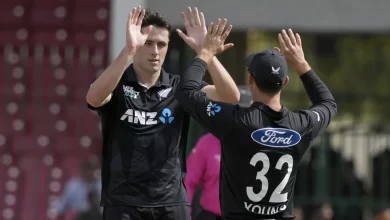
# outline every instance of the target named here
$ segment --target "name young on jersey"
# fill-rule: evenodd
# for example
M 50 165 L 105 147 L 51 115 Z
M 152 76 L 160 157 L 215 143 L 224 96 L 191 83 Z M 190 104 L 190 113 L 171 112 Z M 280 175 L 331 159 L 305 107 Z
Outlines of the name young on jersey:
M 245 207 L 247 211 L 257 214 L 262 215 L 272 215 L 276 214 L 285 210 L 287 206 L 286 205 L 272 206 L 262 206 L 244 202 Z
M 262 145 L 270 147 L 290 147 L 295 145 L 299 143 L 301 139 L 301 135 L 297 132 L 289 129 L 281 128 L 262 128 L 252 132 L 251 136 L 254 141 Z

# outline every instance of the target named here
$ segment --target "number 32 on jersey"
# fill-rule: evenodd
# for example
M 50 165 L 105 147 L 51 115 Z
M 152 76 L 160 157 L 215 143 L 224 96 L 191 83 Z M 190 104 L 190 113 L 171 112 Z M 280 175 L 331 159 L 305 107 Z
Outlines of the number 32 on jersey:
M 255 167 L 260 161 L 264 167 L 261 170 L 257 172 L 256 179 L 262 182 L 261 192 L 255 193 L 253 187 L 251 186 L 246 187 L 247 197 L 253 202 L 259 202 L 263 200 L 267 193 L 269 189 L 269 183 L 267 177 L 265 176 L 269 171 L 270 169 L 274 169 L 281 170 L 284 164 L 288 166 L 286 174 L 282 180 L 272 193 L 268 202 L 273 203 L 282 203 L 287 202 L 288 198 L 288 193 L 282 193 L 282 192 L 287 184 L 291 174 L 293 167 L 293 157 L 287 154 L 280 157 L 275 167 L 270 168 L 270 163 L 269 158 L 266 154 L 262 152 L 258 152 L 252 157 L 249 164 Z

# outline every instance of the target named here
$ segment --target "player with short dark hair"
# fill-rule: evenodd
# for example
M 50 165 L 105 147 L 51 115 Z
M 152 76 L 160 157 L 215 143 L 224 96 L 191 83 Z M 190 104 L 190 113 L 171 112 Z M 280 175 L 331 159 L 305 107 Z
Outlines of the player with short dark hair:
M 133 9 L 128 18 L 126 45 L 120 54 L 106 70 L 94 81 L 89 90 L 86 98 L 89 108 L 98 111 L 101 117 L 103 141 L 102 178 L 102 193 L 101 204 L 104 208 L 103 215 L 103 220 L 190 220 L 190 215 L 189 203 L 184 185 L 185 162 L 187 134 L 189 129 L 190 117 L 179 104 L 175 98 L 173 93 L 180 80 L 180 76 L 167 73 L 162 67 L 168 48 L 171 26 L 167 19 L 156 11 L 143 10 L 139 7 Z M 239 91 L 233 80 L 215 57 L 209 66 L 209 71 L 215 86 L 202 82 L 201 90 L 211 98 L 233 103 L 237 103 L 239 98 Z M 197 48 L 203 40 L 207 32 L 204 22 L 204 16 L 195 9 L 188 8 L 188 13 L 191 23 L 182 12 L 188 34 L 180 32 L 180 36 L 186 41 L 191 48 Z
M 142 21 L 141 28 L 146 27 L 147 27 L 150 25 L 161 28 L 164 28 L 168 30 L 169 34 L 171 34 L 172 28 L 171 24 L 167 18 L 155 10 L 150 9 L 146 9 L 148 10 L 145 10 L 145 14 Z
M 175 94 L 176 98 L 191 116 L 220 140 L 222 146 L 220 186 L 220 199 L 223 219 L 239 220 L 280 219 L 294 219 L 293 193 L 295 180 L 300 160 L 314 139 L 323 133 L 336 113 L 337 109 L 336 103 L 328 88 L 311 69 L 304 56 L 300 35 L 284 31 L 278 36 L 281 48 L 268 49 L 251 55 L 246 59 L 249 74 L 249 84 L 253 99 L 253 104 L 249 107 L 243 107 L 213 100 L 205 96 L 199 89 L 200 83 L 212 56 L 227 49 L 224 44 L 227 35 L 216 26 L 210 28 L 201 49 L 197 51 L 197 56 L 184 74 Z M 287 62 L 298 74 L 313 105 L 307 110 L 292 111 L 281 105 L 280 100 L 281 89 L 288 83 L 287 68 Z

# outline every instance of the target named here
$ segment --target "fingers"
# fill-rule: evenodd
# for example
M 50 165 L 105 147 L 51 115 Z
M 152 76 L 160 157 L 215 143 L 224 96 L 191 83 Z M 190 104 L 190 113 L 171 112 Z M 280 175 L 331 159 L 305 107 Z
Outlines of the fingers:
M 142 11 L 141 6 L 137 6 L 139 7 L 134 7 L 130 13 L 129 12 L 128 21 L 127 26 L 128 24 L 128 26 L 133 24 L 137 25 L 141 25 L 142 23 L 142 21 L 145 15 L 145 10 L 143 10 Z
M 212 32 L 213 35 L 215 36 L 218 32 L 219 27 L 221 22 L 221 20 L 219 17 L 214 25 Z
M 292 45 L 294 46 L 297 45 L 296 39 L 292 30 L 290 29 L 288 29 L 288 35 Z
M 148 27 L 143 29 L 142 33 L 144 36 L 148 36 L 151 32 L 153 27 L 153 25 L 149 25 Z
M 225 29 L 226 24 L 228 19 L 224 18 L 221 23 L 221 19 L 219 17 L 214 25 L 213 26 L 211 22 L 208 27 L 208 34 L 211 35 L 216 36 L 220 36 L 222 40 L 225 40 L 229 35 L 232 29 L 232 25 L 230 25 Z
M 186 36 L 180 29 L 176 29 L 177 32 L 180 37 L 182 38 Z
M 187 29 L 191 27 L 191 26 L 184 12 L 181 12 L 181 18 L 186 29 L 187 30 L 189 30 Z
M 233 47 L 235 45 L 233 43 L 230 43 L 226 44 L 223 46 L 223 48 L 224 46 L 223 51 L 225 51 Z
M 133 9 L 132 24 L 136 24 L 138 20 L 138 18 L 140 14 L 141 10 L 141 6 L 137 6 L 139 7 L 134 7 Z
M 302 43 L 300 35 L 297 33 L 295 34 L 296 38 L 297 44 L 299 47 L 302 47 Z
M 192 27 L 195 26 L 195 19 L 193 15 L 193 13 L 191 7 L 188 7 L 187 9 L 187 13 L 189 17 L 190 24 Z
M 203 13 L 201 11 L 200 16 L 200 23 L 201 21 L 200 25 L 204 27 L 206 27 L 205 18 Z
M 287 48 L 291 48 L 292 44 L 288 35 L 284 29 L 282 31 L 282 36 L 285 43 L 287 47 Z
M 188 36 L 181 31 L 180 29 L 176 29 L 177 32 L 180 37 L 187 43 L 188 39 Z
M 273 49 L 279 52 L 281 52 L 280 48 L 276 47 L 273 47 Z
M 193 11 L 193 14 L 192 14 L 194 18 L 195 25 L 200 26 L 201 24 L 200 18 L 199 16 L 199 12 L 196 6 Z
M 213 22 L 210 22 L 208 26 L 207 33 L 209 35 L 213 34 L 212 33 L 213 27 Z
M 296 33 L 294 34 L 292 30 L 290 28 L 287 33 L 285 30 L 282 30 L 282 32 L 278 34 L 278 37 L 279 41 L 282 51 L 285 51 L 293 48 L 299 46 L 297 47 L 302 47 L 302 43 L 300 35 Z
M 142 24 L 142 22 L 144 18 L 146 11 L 145 13 L 145 9 L 141 10 L 141 12 L 138 18 L 138 20 L 136 24 L 136 25 L 141 26 Z
M 279 33 L 278 36 L 279 43 L 282 51 L 284 51 L 288 50 L 287 46 L 285 42 L 281 33 Z
M 222 21 L 218 28 L 218 30 L 216 34 L 219 36 L 220 36 L 222 35 L 226 25 L 227 21 L 227 19 L 225 18 L 223 19 L 222 20 Z
M 228 35 L 229 36 L 232 29 L 232 25 L 229 25 L 227 29 L 225 31 L 221 37 L 223 41 L 227 39 Z
M 128 15 L 127 26 L 128 29 L 129 27 L 132 22 L 133 11 L 132 13 L 131 11 Z

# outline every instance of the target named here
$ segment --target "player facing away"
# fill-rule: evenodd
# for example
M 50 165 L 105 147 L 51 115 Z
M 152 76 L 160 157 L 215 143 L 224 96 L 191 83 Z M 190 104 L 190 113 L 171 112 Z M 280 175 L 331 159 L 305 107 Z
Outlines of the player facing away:
M 246 60 L 249 76 L 249 85 L 253 98 L 253 104 L 248 108 L 209 99 L 205 94 L 200 91 L 201 80 L 212 57 L 226 49 L 224 42 L 228 34 L 223 31 L 223 27 L 215 25 L 209 27 L 208 33 L 192 64 L 183 75 L 175 93 L 176 98 L 191 116 L 220 140 L 222 146 L 221 163 L 220 198 L 223 219 L 235 220 L 284 219 L 294 219 L 293 195 L 295 180 L 299 162 L 313 140 L 324 132 L 337 111 L 335 100 L 327 87 L 311 69 L 304 56 L 301 39 L 299 35 L 292 32 L 283 30 L 279 37 L 280 48 L 269 49 L 250 55 Z M 287 68 L 287 62 L 293 68 L 300 78 L 313 106 L 305 110 L 292 111 L 283 106 L 280 102 L 281 89 L 288 83 Z
M 126 45 L 120 54 L 113 62 L 92 84 L 86 98 L 89 108 L 99 111 L 102 122 L 103 148 L 102 171 L 102 193 L 101 204 L 104 208 L 102 220 L 190 220 L 190 208 L 184 184 L 186 138 L 189 127 L 190 118 L 172 94 L 180 80 L 180 76 L 167 73 L 162 67 L 168 48 L 171 25 L 159 12 L 143 10 L 139 7 L 133 9 L 128 18 Z M 214 57 L 209 66 L 210 73 L 215 85 L 208 85 L 203 81 L 201 90 L 210 97 L 228 102 L 237 103 L 240 95 L 237 86 L 218 60 Z M 189 24 L 183 12 L 182 14 L 187 30 L 187 35 L 180 33 L 184 40 L 193 48 L 198 48 L 208 30 L 198 22 Z M 188 14 L 190 22 L 197 18 L 204 20 L 204 16 L 195 9 L 188 8 Z

